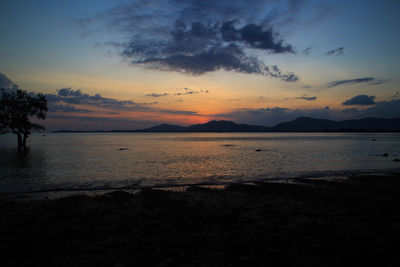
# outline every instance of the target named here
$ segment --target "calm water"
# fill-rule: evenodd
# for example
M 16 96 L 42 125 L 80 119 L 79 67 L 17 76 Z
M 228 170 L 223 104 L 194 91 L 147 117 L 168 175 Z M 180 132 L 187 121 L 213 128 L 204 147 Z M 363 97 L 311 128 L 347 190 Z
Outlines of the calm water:
M 387 172 L 400 170 L 400 163 L 393 162 L 393 158 L 400 158 L 400 134 L 282 133 L 159 133 L 152 134 L 146 133 L 87 134 L 82 133 L 51 133 L 46 136 L 33 135 L 28 139 L 29 151 L 26 155 L 18 155 L 16 148 L 15 135 L 0 135 L 0 192 L 28 192 L 46 190 L 70 190 L 116 188 L 134 188 L 144 186 L 167 186 L 198 183 L 215 184 L 290 177 L 314 177 L 344 175 L 357 171 L 370 172 Z M 382 153 L 389 153 L 389 158 L 382 157 Z M 118 150 L 125 147 L 128 150 Z

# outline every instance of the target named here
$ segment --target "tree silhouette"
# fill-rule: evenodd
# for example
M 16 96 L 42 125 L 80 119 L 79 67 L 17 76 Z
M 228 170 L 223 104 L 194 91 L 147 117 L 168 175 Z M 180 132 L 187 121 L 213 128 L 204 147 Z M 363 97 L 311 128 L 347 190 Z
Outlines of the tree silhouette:
M 44 126 L 31 122 L 29 118 L 38 119 L 46 119 L 46 113 L 48 110 L 46 97 L 42 94 L 38 94 L 28 93 L 20 89 L 8 91 L 1 89 L 0 108 L 0 130 L 1 134 L 11 132 L 17 135 L 18 141 L 18 148 L 21 149 L 26 148 L 26 140 L 32 129 L 44 129 Z

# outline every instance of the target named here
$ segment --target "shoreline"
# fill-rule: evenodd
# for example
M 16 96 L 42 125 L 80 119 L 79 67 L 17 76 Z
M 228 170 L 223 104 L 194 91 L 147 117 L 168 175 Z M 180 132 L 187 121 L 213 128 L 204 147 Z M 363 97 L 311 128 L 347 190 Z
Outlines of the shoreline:
M 144 186 L 135 184 L 131 186 L 109 187 L 105 186 L 101 187 L 85 188 L 58 188 L 37 190 L 18 192 L 0 192 L 0 200 L 18 200 L 25 201 L 47 199 L 55 199 L 78 195 L 99 196 L 116 191 L 124 191 L 130 193 L 138 193 L 142 190 L 159 190 L 181 192 L 186 190 L 191 187 L 202 187 L 212 189 L 225 189 L 231 185 L 236 184 L 250 184 L 267 183 L 271 182 L 276 183 L 300 183 L 305 180 L 336 180 L 347 179 L 354 176 L 400 176 L 400 169 L 396 168 L 382 171 L 376 170 L 352 171 L 341 171 L 333 172 L 328 175 L 320 175 L 316 174 L 312 175 L 303 174 L 298 176 L 292 177 L 265 178 L 236 181 L 216 182 L 185 183 L 175 184 L 164 184 Z
M 51 266 L 271 266 L 333 266 L 354 264 L 359 265 L 399 265 L 398 242 L 400 238 L 400 174 L 388 175 L 353 175 L 343 179 L 305 179 L 294 182 L 258 182 L 254 184 L 229 184 L 224 190 L 192 186 L 181 192 L 146 188 L 134 194 L 121 191 L 115 191 L 96 196 L 78 195 L 63 198 L 22 201 L 0 200 L 0 231 L 3 241 L 0 248 L 6 256 L 2 260 L 2 266 L 22 266 L 40 264 Z M 13 257 L 17 253 L 25 257 Z

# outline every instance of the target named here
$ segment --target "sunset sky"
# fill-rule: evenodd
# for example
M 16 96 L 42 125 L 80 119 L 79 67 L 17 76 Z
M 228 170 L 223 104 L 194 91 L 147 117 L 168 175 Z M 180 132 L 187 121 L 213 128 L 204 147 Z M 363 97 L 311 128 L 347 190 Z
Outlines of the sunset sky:
M 277 123 L 303 116 L 338 120 L 368 117 L 400 117 L 400 20 L 398 15 L 400 0 L 369 1 L 357 0 L 318 1 L 314 0 L 223 0 L 216 1 L 186 0 L 125 1 L 95 0 L 1 0 L 0 5 L 0 88 L 20 88 L 26 91 L 47 94 L 49 108 L 48 117 L 45 123 L 47 130 L 69 129 L 81 130 L 139 129 L 163 123 L 185 125 L 223 119 L 243 123 L 271 126 Z

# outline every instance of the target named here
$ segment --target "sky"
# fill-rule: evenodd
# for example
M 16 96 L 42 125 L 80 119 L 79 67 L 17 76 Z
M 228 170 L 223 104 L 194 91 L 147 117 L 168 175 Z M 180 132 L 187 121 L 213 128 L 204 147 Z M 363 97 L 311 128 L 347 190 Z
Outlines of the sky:
M 400 5 L 398 0 L 365 1 L 359 0 L 222 0 L 216 1 L 194 0 L 85 0 L 1 0 L 0 5 L 0 88 L 19 88 L 30 92 L 46 94 L 50 111 L 44 124 L 48 130 L 124 130 L 145 128 L 163 123 L 187 125 L 216 120 L 230 120 L 240 123 L 270 126 L 302 116 L 340 120 L 369 117 L 400 118 L 400 20 L 397 15 Z

